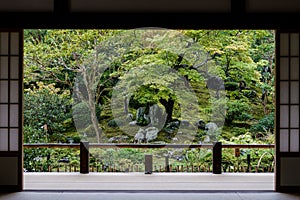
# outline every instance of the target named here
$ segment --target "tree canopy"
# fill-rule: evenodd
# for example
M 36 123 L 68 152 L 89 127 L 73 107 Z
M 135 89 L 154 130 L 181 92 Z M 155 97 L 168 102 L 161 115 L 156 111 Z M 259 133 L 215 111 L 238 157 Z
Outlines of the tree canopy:
M 133 30 L 40 30 L 24 30 L 24 65 L 25 101 L 34 102 L 30 105 L 25 103 L 25 126 L 38 130 L 43 124 L 48 124 L 55 133 L 67 138 L 69 134 L 81 133 L 87 137 L 94 138 L 94 142 L 104 142 L 115 136 L 128 136 L 128 142 L 132 142 L 135 135 L 139 128 L 153 126 L 153 113 L 159 113 L 160 117 L 165 115 L 156 141 L 174 142 L 175 138 L 179 142 L 197 142 L 205 140 L 206 129 L 199 125 L 199 121 L 216 123 L 221 129 L 219 139 L 228 140 L 232 137 L 250 132 L 254 138 L 263 139 L 269 134 L 273 134 L 275 96 L 274 95 L 274 56 L 274 32 L 270 30 L 175 30 L 154 29 L 148 30 L 139 29 Z M 28 131 L 29 136 L 35 131 Z M 162 111 L 153 111 L 154 108 Z

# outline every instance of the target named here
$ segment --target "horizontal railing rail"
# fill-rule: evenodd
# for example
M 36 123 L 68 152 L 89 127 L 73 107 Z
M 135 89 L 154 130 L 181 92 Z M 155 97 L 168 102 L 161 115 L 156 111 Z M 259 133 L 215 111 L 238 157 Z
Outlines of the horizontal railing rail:
M 222 174 L 222 149 L 231 148 L 238 152 L 242 149 L 270 149 L 275 148 L 275 144 L 222 144 L 221 142 L 217 142 L 213 144 L 143 144 L 121 143 L 96 143 L 82 142 L 80 143 L 45 143 L 23 144 L 23 148 L 75 148 L 80 149 L 80 173 L 89 173 L 90 168 L 89 167 L 89 149 L 92 148 L 139 148 L 143 149 L 166 148 L 187 148 L 191 149 L 196 148 L 201 148 L 212 149 L 213 154 L 212 157 L 212 172 L 215 174 Z M 145 173 L 152 173 L 153 169 L 152 164 L 152 157 L 145 157 Z M 170 171 L 169 166 L 166 166 L 166 171 Z
M 91 148 L 144 148 L 213 148 L 214 144 L 142 144 L 120 143 L 90 143 L 89 146 Z M 23 145 L 24 148 L 80 148 L 80 143 L 71 143 L 73 144 L 67 143 L 29 143 Z M 249 149 L 260 148 L 262 149 L 275 148 L 275 144 L 222 144 L 222 148 L 238 148 L 242 149 L 245 148 Z

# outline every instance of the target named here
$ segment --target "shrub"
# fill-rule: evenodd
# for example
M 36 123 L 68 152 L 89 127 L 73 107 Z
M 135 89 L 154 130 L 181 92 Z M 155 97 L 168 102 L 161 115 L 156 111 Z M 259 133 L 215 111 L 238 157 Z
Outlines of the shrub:
M 226 90 L 233 91 L 237 90 L 239 88 L 239 84 L 235 82 L 226 82 L 224 85 Z
M 243 90 L 243 95 L 248 98 L 253 99 L 257 97 L 257 93 L 253 90 Z
M 81 102 L 73 106 L 73 119 L 77 128 L 78 129 L 82 129 L 87 127 L 92 124 L 89 108 L 87 102 Z M 101 109 L 100 110 L 100 106 L 96 106 L 96 114 L 98 121 L 99 121 Z
M 227 123 L 230 123 L 235 120 L 241 121 L 245 121 L 251 119 L 251 115 L 249 114 L 250 110 L 249 104 L 240 100 L 231 100 L 227 102 L 227 110 L 226 117 L 225 119 Z
M 269 131 L 273 133 L 274 129 L 274 114 L 273 112 L 268 115 L 267 115 L 261 119 L 260 119 L 258 123 L 253 125 L 250 129 L 250 131 L 254 133 L 261 132 L 269 132 Z
M 38 85 L 30 89 L 26 89 L 24 92 L 24 127 L 26 127 L 25 132 L 25 141 L 34 143 L 36 142 L 51 142 L 49 139 L 57 138 L 61 133 L 61 132 L 65 131 L 64 122 L 67 119 L 71 117 L 70 109 L 71 105 L 71 101 L 68 89 L 63 92 L 58 88 L 55 87 L 55 84 L 44 85 L 44 84 L 40 82 L 36 84 Z M 35 134 L 42 132 L 41 134 L 37 135 Z M 45 139 L 42 141 L 42 136 Z

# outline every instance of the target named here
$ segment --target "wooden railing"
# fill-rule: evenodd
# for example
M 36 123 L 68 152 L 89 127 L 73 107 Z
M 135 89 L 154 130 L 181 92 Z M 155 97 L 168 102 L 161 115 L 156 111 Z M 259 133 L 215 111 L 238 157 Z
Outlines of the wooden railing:
M 239 155 L 240 149 L 271 149 L 276 146 L 273 144 L 222 144 L 221 142 L 217 142 L 212 144 L 142 144 L 108 143 L 96 143 L 82 142 L 80 143 L 67 144 L 49 143 L 24 144 L 24 148 L 75 148 L 80 149 L 80 173 L 86 174 L 90 172 L 89 157 L 90 153 L 90 148 L 102 148 L 100 149 L 109 148 L 134 148 L 151 149 L 172 148 L 170 149 L 183 148 L 189 149 L 193 148 L 195 149 L 201 148 L 212 149 L 212 174 L 222 174 L 222 149 L 231 148 L 235 149 L 235 153 Z M 151 173 L 157 169 L 153 170 L 152 161 L 152 155 L 145 155 L 145 173 Z M 164 171 L 168 172 L 172 171 L 172 165 L 170 165 L 167 156 L 166 159 L 166 166 L 164 167 Z M 251 171 L 249 164 L 246 169 L 244 167 L 244 171 Z M 250 160 L 249 154 L 246 160 Z M 179 166 L 177 166 L 177 170 L 180 171 Z M 194 166 L 192 166 L 192 171 L 194 170 Z M 200 172 L 200 165 L 199 170 Z

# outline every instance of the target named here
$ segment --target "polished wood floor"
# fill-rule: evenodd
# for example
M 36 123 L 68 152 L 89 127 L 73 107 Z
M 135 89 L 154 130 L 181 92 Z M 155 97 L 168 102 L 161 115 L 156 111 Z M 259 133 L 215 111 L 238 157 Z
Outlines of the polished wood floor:
M 91 173 L 87 174 L 73 173 L 55 173 L 24 173 L 24 190 L 77 190 L 116 191 L 197 191 L 267 191 L 274 191 L 274 173 L 225 173 L 218 175 L 210 173 L 154 173 L 149 175 L 142 173 Z

